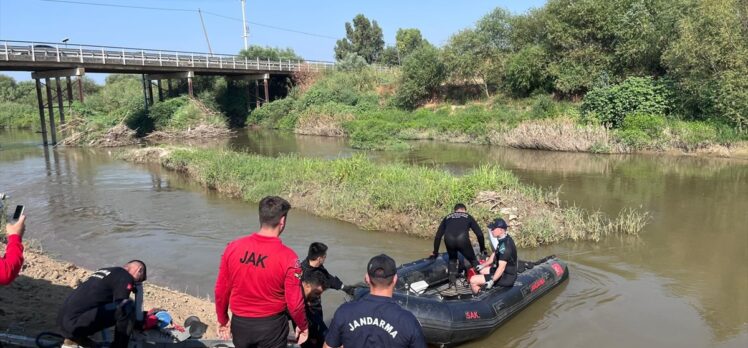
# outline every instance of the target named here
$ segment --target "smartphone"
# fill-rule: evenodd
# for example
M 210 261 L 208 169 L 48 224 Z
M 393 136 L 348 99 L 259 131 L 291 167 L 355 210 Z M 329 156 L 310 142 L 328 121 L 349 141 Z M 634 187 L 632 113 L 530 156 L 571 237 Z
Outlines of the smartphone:
M 17 205 L 15 210 L 10 220 L 10 223 L 14 223 L 18 221 L 23 214 L 24 210 L 24 206 L 22 205 Z

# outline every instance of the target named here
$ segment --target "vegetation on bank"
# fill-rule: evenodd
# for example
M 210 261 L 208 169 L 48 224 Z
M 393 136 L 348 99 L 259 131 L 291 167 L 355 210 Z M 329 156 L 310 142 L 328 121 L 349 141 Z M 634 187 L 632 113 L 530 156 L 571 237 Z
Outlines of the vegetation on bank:
M 443 47 L 436 47 L 422 39 L 417 29 L 399 29 L 395 45 L 385 47 L 381 27 L 361 14 L 345 25 L 346 37 L 338 41 L 335 50 L 341 70 L 291 92 L 292 101 L 277 101 L 255 111 L 249 118 L 252 123 L 306 133 L 318 129 L 320 134 L 349 135 L 354 146 L 373 149 L 405 147 L 401 139 L 429 138 L 570 151 L 615 152 L 676 149 L 693 152 L 721 146 L 725 150 L 737 142 L 748 140 L 748 49 L 748 15 L 745 0 L 660 0 L 644 2 L 637 0 L 550 0 L 542 7 L 517 15 L 497 7 L 474 25 L 453 35 Z M 367 64 L 398 66 L 399 70 L 391 73 L 367 72 Z M 350 80 L 338 90 L 330 88 L 330 81 Z M 515 104 L 526 104 L 522 109 L 511 109 Z M 360 80 L 379 74 L 366 83 Z
M 362 156 L 331 161 L 290 156 L 275 158 L 218 150 L 200 150 L 180 148 L 146 148 L 126 151 L 124 159 L 136 162 L 154 162 L 170 169 L 182 172 L 205 186 L 250 202 L 256 202 L 266 195 L 283 195 L 294 205 L 318 215 L 352 222 L 364 228 L 404 233 L 425 237 L 432 237 L 441 217 L 457 202 L 465 202 L 479 221 L 486 221 L 502 214 L 514 227 L 513 235 L 520 246 L 528 247 L 568 240 L 598 240 L 604 236 L 617 234 L 637 235 L 648 220 L 646 214 L 635 211 L 623 211 L 619 217 L 610 219 L 599 213 L 589 213 L 577 208 L 560 208 L 556 194 L 523 184 L 510 172 L 495 166 L 482 166 L 463 176 L 457 176 L 441 170 L 397 164 L 382 165 L 373 163 Z

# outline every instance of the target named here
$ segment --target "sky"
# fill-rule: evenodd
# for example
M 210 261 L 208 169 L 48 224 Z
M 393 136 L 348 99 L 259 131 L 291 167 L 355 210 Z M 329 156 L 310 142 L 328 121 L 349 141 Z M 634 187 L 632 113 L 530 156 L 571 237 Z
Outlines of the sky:
M 184 51 L 209 52 L 197 9 L 201 9 L 213 53 L 233 54 L 243 48 L 241 4 L 239 0 L 0 0 L 0 40 L 59 42 L 64 38 L 69 38 L 69 44 L 85 44 Z M 515 13 L 521 13 L 544 4 L 546 0 L 509 0 L 497 1 L 475 0 L 368 0 L 322 0 L 318 1 L 288 0 L 256 1 L 247 0 L 247 19 L 249 30 L 249 44 L 286 48 L 290 47 L 307 60 L 334 60 L 335 41 L 345 36 L 345 22 L 350 22 L 354 16 L 360 13 L 372 20 L 376 20 L 382 28 L 386 45 L 394 45 L 397 28 L 419 28 L 426 39 L 439 46 L 444 44 L 451 35 L 464 28 L 472 27 L 476 21 L 496 7 L 504 7 Z M 20 80 L 30 79 L 30 73 L 1 72 Z M 152 8 L 142 9 L 95 5 L 98 4 Z M 101 83 L 103 77 L 90 76 Z

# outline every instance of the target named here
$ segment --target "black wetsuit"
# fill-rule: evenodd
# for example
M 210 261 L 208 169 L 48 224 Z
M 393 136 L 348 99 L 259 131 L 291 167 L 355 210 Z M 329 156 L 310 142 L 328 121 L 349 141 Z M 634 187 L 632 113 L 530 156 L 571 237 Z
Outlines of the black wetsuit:
M 309 325 L 309 339 L 301 346 L 304 348 L 315 348 L 322 347 L 325 335 L 327 334 L 328 328 L 323 319 L 323 312 L 321 302 L 321 298 L 318 297 L 306 302 L 306 312 Z M 325 289 L 330 288 L 338 290 L 342 290 L 343 286 L 343 282 L 337 277 L 332 275 L 321 265 L 315 268 L 310 265 L 308 258 L 301 262 L 303 272 L 307 272 L 311 270 L 317 270 L 322 272 L 325 276 Z
M 446 216 L 442 221 L 435 236 L 433 253 L 437 255 L 443 236 L 450 261 L 453 262 L 458 259 L 458 252 L 462 254 L 473 266 L 479 265 L 468 235 L 468 229 L 472 229 L 477 238 L 481 252 L 486 251 L 484 237 L 482 231 L 478 224 L 472 216 L 464 212 L 455 212 Z
M 68 296 L 61 309 L 58 318 L 58 323 L 64 336 L 78 342 L 106 328 L 115 326 L 114 342 L 109 347 L 127 347 L 129 340 L 128 326 L 131 317 L 134 313 L 134 304 L 129 298 L 135 286 L 133 277 L 122 267 L 102 268 L 94 273 Z

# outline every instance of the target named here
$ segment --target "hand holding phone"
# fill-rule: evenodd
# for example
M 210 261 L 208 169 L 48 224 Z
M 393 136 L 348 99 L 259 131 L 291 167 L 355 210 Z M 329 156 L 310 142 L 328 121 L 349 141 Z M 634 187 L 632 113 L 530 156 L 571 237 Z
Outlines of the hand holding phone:
M 10 218 L 9 221 L 10 224 L 15 224 L 20 218 L 23 214 L 25 207 L 22 205 L 17 205 L 13 214 Z
M 27 216 L 23 215 L 24 209 L 24 205 L 17 205 L 15 211 L 6 227 L 7 235 L 18 235 L 22 237 L 25 231 L 25 220 Z

